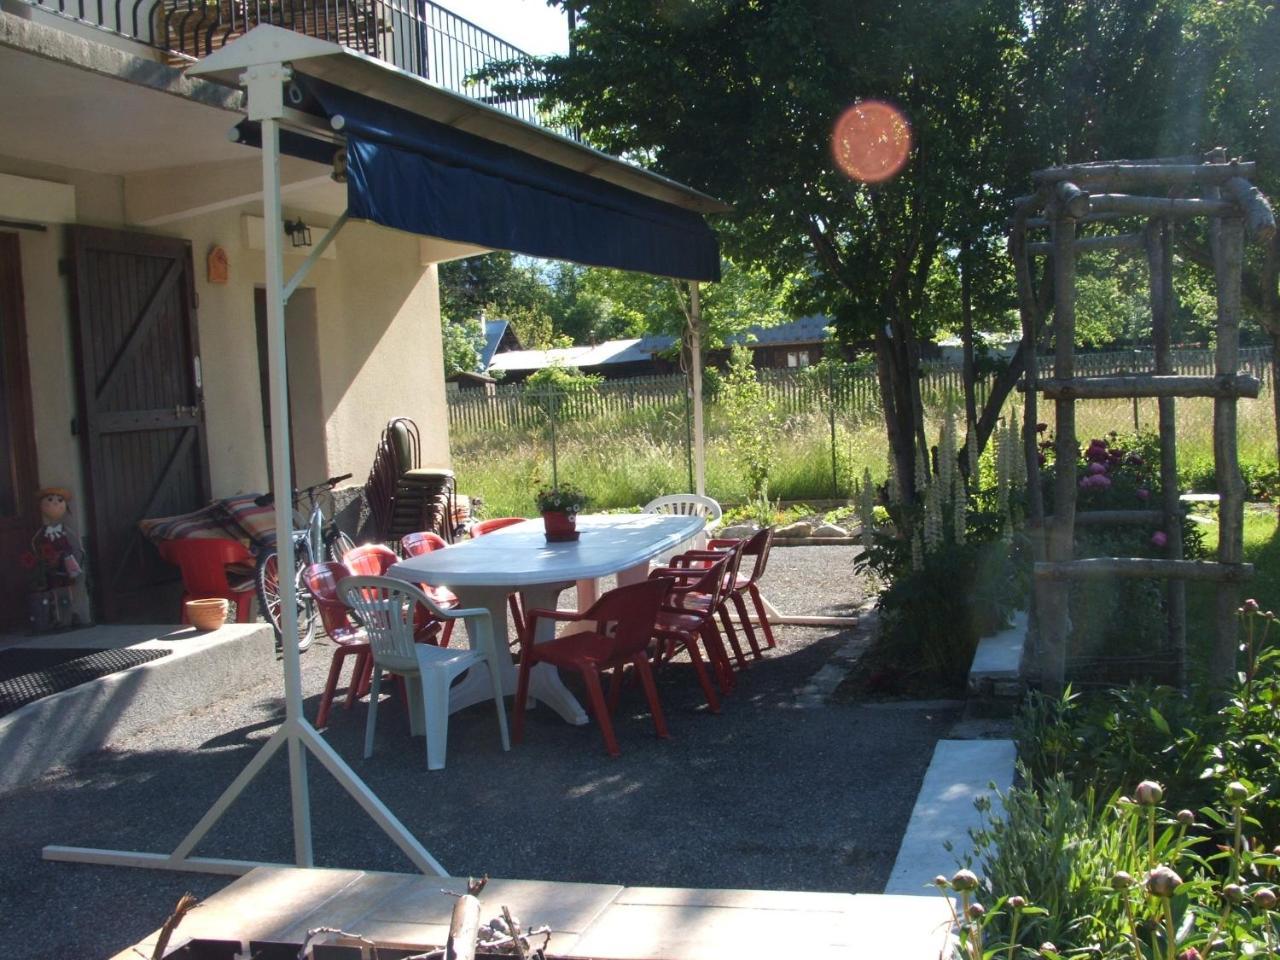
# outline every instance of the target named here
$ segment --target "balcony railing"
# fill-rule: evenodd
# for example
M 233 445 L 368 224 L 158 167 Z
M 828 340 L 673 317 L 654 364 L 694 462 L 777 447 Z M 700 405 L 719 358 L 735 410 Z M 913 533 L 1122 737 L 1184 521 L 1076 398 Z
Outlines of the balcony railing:
M 524 51 L 429 0 L 27 0 L 32 6 L 155 48 L 174 64 L 202 58 L 260 24 L 274 24 L 337 43 L 385 61 L 447 89 L 488 104 L 527 121 L 551 128 L 533 100 L 500 96 L 488 81 L 476 81 L 473 74 L 491 62 L 526 58 Z

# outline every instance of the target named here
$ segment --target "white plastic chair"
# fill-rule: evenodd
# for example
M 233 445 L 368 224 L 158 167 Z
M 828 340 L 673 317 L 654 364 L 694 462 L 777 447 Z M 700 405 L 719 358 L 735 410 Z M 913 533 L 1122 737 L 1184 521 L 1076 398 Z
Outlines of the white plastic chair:
M 719 526 L 723 513 L 720 504 L 712 498 L 690 493 L 661 496 L 651 501 L 642 508 L 642 513 L 666 514 L 703 517 L 706 522 L 703 529 L 694 540 L 692 549 L 704 549 L 711 533 Z
M 508 730 L 500 674 L 495 663 L 492 625 L 488 611 L 481 608 L 443 610 L 414 585 L 385 577 L 357 576 L 343 579 L 338 586 L 340 597 L 357 613 L 368 635 L 374 660 L 364 750 L 365 759 L 372 755 L 381 677 L 385 670 L 405 677 L 410 711 L 421 712 L 426 738 L 427 764 L 429 770 L 445 769 L 450 687 L 454 680 L 473 666 L 483 665 L 490 672 L 503 749 L 510 750 Z M 443 648 L 413 641 L 416 606 L 425 607 L 433 618 L 446 621 L 460 619 L 465 620 L 477 649 Z

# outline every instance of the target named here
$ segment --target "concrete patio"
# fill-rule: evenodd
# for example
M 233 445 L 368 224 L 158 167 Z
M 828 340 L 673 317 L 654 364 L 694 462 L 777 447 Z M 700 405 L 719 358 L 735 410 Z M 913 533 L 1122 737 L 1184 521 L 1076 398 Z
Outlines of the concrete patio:
M 744 672 L 722 715 L 710 715 L 687 667 L 676 664 L 659 681 L 673 738 L 658 742 L 635 690 L 625 696 L 617 725 L 623 757 L 609 759 L 593 726 L 572 727 L 542 709 L 531 711 L 525 743 L 502 753 L 490 709 L 479 704 L 452 717 L 447 770 L 428 774 L 421 740 L 410 739 L 399 704 L 388 702 L 370 761 L 361 759 L 366 706 L 336 710 L 325 737 L 451 873 L 619 886 L 878 893 L 886 882 L 934 745 L 955 720 L 956 705 L 837 705 L 799 694 L 852 638 L 820 629 L 788 627 L 765 661 Z M 226 878 L 45 862 L 39 854 L 46 843 L 166 852 L 171 850 L 276 727 L 282 711 L 279 666 L 269 655 L 259 659 L 259 680 L 203 707 L 169 716 L 4 797 L 0 810 L 0 843 L 11 853 L 0 867 L 0 915 L 6 916 L 6 942 L 23 944 L 28 957 L 108 956 L 153 932 L 185 890 L 205 898 L 227 885 Z M 309 765 L 317 865 L 376 872 L 412 872 L 406 860 L 317 764 Z M 197 850 L 198 854 L 292 863 L 285 763 L 277 757 Z M 846 612 L 864 599 L 848 547 L 779 549 L 769 571 L 770 594 L 790 613 Z M 308 715 L 313 717 L 331 649 L 320 642 L 302 658 Z

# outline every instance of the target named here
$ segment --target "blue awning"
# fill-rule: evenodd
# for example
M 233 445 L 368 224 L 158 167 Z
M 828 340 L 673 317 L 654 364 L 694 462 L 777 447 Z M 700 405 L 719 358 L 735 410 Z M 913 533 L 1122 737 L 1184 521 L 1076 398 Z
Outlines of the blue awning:
M 397 229 L 522 254 L 686 279 L 712 281 L 720 279 L 720 254 L 715 234 L 698 214 L 556 164 L 311 77 L 299 76 L 296 80 L 330 118 L 341 115 L 346 141 L 349 215 Z M 282 141 L 283 151 L 303 155 Z

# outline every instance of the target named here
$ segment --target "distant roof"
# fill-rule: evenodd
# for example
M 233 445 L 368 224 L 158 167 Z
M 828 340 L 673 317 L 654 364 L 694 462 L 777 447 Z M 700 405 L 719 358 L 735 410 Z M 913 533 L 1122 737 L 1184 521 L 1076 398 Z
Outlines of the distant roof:
M 760 346 L 823 342 L 829 338 L 825 329 L 831 325 L 831 319 L 824 315 L 813 315 L 782 324 L 765 327 L 754 325 L 750 327 L 743 333 L 727 338 L 730 343 L 745 343 L 749 346 Z M 754 335 L 754 341 L 750 340 L 749 335 Z
M 545 350 L 515 350 L 491 354 L 487 369 L 491 371 L 531 371 L 541 369 L 554 363 L 586 369 L 625 363 L 645 362 L 676 344 L 676 338 L 668 335 L 650 335 L 646 337 L 609 341 L 593 346 L 578 346 Z M 821 314 L 771 327 L 751 326 L 745 333 L 729 338 L 730 342 L 745 343 L 750 347 L 822 342 L 829 338 L 825 330 L 830 324 L 829 318 Z
M 507 320 L 484 320 L 485 343 L 479 358 L 479 367 L 481 371 L 488 369 L 509 326 Z

